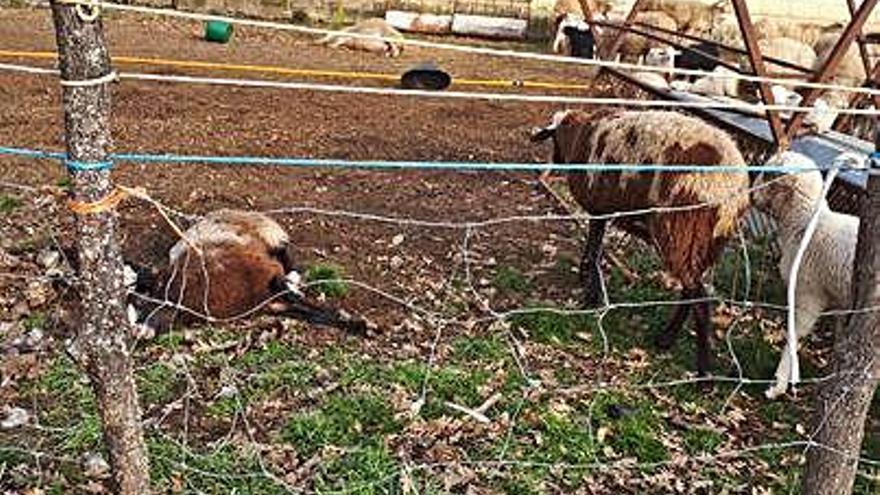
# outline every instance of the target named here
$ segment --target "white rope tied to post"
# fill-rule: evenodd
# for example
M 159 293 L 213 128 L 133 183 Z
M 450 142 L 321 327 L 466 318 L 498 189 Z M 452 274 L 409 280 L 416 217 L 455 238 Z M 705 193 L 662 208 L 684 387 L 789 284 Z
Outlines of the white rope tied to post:
M 119 77 L 118 73 L 112 70 L 111 72 L 103 76 L 97 78 L 82 80 L 60 80 L 60 85 L 66 87 L 72 87 L 79 88 L 96 86 L 118 81 Z
M 70 5 L 74 6 L 75 11 L 79 19 L 84 22 L 87 23 L 95 21 L 101 15 L 102 2 L 99 0 L 56 0 L 58 4 L 66 5 Z
M 813 212 L 793 260 L 788 280 L 787 297 L 787 342 L 785 352 L 788 353 L 790 365 L 789 382 L 793 391 L 801 380 L 798 353 L 798 338 L 796 324 L 796 295 L 798 280 L 798 276 L 803 259 L 817 228 L 821 214 L 827 200 L 827 196 L 834 181 L 841 169 L 841 161 L 850 161 L 850 157 L 845 154 L 836 159 L 828 171 L 820 194 L 813 205 Z M 865 168 L 867 164 L 863 162 L 861 166 Z M 876 160 L 876 157 L 872 156 L 871 160 Z

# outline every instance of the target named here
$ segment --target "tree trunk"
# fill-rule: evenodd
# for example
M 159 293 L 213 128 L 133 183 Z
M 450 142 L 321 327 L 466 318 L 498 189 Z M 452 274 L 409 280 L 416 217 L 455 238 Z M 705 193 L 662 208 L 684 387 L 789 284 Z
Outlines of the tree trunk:
M 858 467 L 858 459 L 864 434 L 866 419 L 880 374 L 880 311 L 852 314 L 843 334 L 837 335 L 833 359 L 836 377 L 820 386 L 815 416 L 816 444 L 809 449 L 802 491 L 803 495 L 842 495 L 851 493 Z M 862 203 L 860 224 L 853 276 L 854 308 L 868 308 L 880 305 L 880 175 L 871 175 L 868 180 L 867 194 Z M 872 172 L 880 171 L 872 162 Z
M 124 309 L 125 293 L 122 258 L 115 234 L 118 215 L 112 210 L 77 216 L 76 233 L 78 245 L 79 289 L 82 319 L 75 343 L 96 395 L 103 426 L 103 433 L 112 471 L 113 492 L 121 494 L 149 494 L 149 474 L 147 453 L 141 426 L 141 415 L 134 378 L 129 327 Z M 110 89 L 108 83 L 81 87 L 62 87 L 68 160 L 81 163 L 106 163 L 111 140 L 109 123 L 110 115 Z M 81 81 L 98 78 L 111 72 L 109 56 L 105 45 L 101 20 L 83 23 L 71 6 L 52 3 L 62 80 Z M 92 202 L 102 199 L 113 190 L 109 170 L 71 171 L 74 201 Z

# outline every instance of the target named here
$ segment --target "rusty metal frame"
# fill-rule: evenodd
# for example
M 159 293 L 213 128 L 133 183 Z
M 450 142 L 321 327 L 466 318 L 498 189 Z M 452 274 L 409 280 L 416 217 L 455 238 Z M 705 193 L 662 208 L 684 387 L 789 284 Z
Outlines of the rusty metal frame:
M 865 86 L 880 84 L 880 61 L 872 68 L 866 44 L 872 43 L 862 33 L 862 29 L 879 0 L 864 0 L 857 6 L 858 0 L 846 0 L 852 17 L 831 52 L 817 72 L 785 63 L 780 64 L 774 59 L 765 59 L 757 43 L 757 38 L 745 0 L 731 0 L 746 50 L 742 50 L 722 44 L 716 44 L 721 48 L 747 54 L 752 68 L 752 74 L 761 77 L 767 77 L 772 74 L 767 71 L 766 63 L 772 63 L 810 74 L 810 82 L 824 83 L 829 80 L 839 65 L 842 58 L 854 41 L 858 40 L 861 58 L 866 70 L 867 77 Z M 636 0 L 623 23 L 612 26 L 618 31 L 608 44 L 597 46 L 597 52 L 601 58 L 608 59 L 617 53 L 625 33 L 629 32 L 655 39 L 676 46 L 675 42 L 631 28 L 636 15 L 640 10 L 644 0 Z M 803 112 L 796 113 L 788 122 L 787 127 L 776 111 L 766 111 L 766 117 L 776 144 L 781 149 L 785 149 L 801 127 L 806 116 Z M 823 91 L 813 88 L 807 88 L 800 91 L 803 106 L 812 106 Z M 758 87 L 762 102 L 768 105 L 775 103 L 769 83 L 759 83 Z M 590 0 L 580 0 L 583 12 L 599 44 L 594 25 L 593 18 Z M 702 40 L 698 37 L 638 24 L 641 27 L 665 34 L 678 36 L 694 41 Z M 850 107 L 864 101 L 864 95 L 858 95 L 850 100 Z M 880 108 L 880 96 L 873 96 L 875 107 Z
M 878 0 L 863 0 L 862 4 L 856 10 L 847 26 L 819 70 L 811 76 L 810 82 L 825 83 L 830 79 L 836 70 L 845 54 L 849 49 L 877 4 Z M 790 120 L 785 132 L 788 138 L 794 137 L 802 125 L 806 116 L 805 112 L 799 112 Z M 815 88 L 807 88 L 800 92 L 803 98 L 801 104 L 803 106 L 812 106 L 821 95 L 822 91 Z
M 747 51 L 753 74 L 759 77 L 767 77 L 767 72 L 758 41 L 745 0 L 731 0 L 735 11 L 745 47 Z M 788 137 L 784 131 L 782 121 L 778 112 L 767 110 L 766 116 L 778 148 L 783 149 L 788 147 Z M 765 105 L 774 105 L 774 98 L 769 84 L 765 82 L 759 82 L 759 88 L 762 101 Z
M 865 87 L 875 87 L 876 83 L 880 82 L 880 60 L 876 64 L 872 66 L 868 49 L 869 42 L 861 29 L 859 29 L 857 40 L 859 46 L 860 56 L 865 69 L 866 79 L 863 85 Z M 833 127 L 836 131 L 842 131 L 852 119 L 852 115 L 843 115 L 837 119 Z M 857 108 L 868 96 L 861 93 L 857 93 L 850 98 L 848 108 Z M 851 18 L 855 16 L 857 10 L 854 0 L 847 0 L 848 7 Z M 880 109 L 880 96 L 874 95 L 871 97 L 873 101 L 874 107 Z
M 607 47 L 600 47 L 600 58 L 607 58 L 612 55 L 617 53 L 622 43 L 625 32 L 624 30 L 618 30 Z M 645 0 L 636 0 L 624 21 L 623 26 L 628 29 L 633 24 L 635 17 L 641 9 L 641 7 Z

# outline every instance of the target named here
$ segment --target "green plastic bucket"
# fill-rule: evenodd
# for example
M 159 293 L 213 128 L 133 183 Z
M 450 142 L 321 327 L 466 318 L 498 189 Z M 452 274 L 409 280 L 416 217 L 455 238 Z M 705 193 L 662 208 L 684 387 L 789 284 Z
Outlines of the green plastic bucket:
M 233 32 L 233 26 L 229 23 L 221 21 L 208 21 L 205 26 L 205 40 L 210 42 L 227 43 L 231 37 Z

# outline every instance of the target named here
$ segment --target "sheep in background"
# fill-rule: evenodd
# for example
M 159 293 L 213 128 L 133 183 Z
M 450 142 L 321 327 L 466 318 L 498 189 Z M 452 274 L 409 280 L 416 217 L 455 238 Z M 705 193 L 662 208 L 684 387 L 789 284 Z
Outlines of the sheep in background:
M 706 76 L 695 81 L 689 88 L 690 92 L 706 96 L 723 96 L 735 98 L 740 95 L 742 83 L 740 79 L 733 77 L 718 77 Z M 719 75 L 731 76 L 735 76 L 737 73 L 723 66 L 718 66 L 712 72 Z
M 643 83 L 659 89 L 668 89 L 670 86 L 666 78 L 661 73 L 644 71 L 631 72 L 631 76 Z
M 666 46 L 663 42 L 650 39 L 635 33 L 625 33 L 620 44 L 619 52 L 621 56 L 621 60 L 633 63 L 637 62 L 646 55 L 651 48 L 661 48 Z M 658 11 L 642 11 L 635 15 L 634 22 L 670 30 L 678 30 L 678 26 L 675 20 L 664 12 Z
M 716 17 L 709 36 L 712 40 L 716 41 L 722 44 L 739 48 L 743 48 L 742 36 L 737 18 L 734 14 L 724 13 Z
M 365 51 L 379 54 L 383 54 L 387 57 L 398 57 L 403 51 L 403 44 L 385 40 L 346 36 L 346 33 L 374 36 L 403 40 L 404 36 L 382 18 L 371 18 L 359 22 L 353 26 L 343 29 L 341 33 L 332 33 L 318 40 L 315 44 L 324 45 L 336 48 L 344 48 Z
M 696 70 L 708 72 L 714 71 L 719 64 L 716 59 L 721 60 L 723 55 L 722 51 L 715 43 L 709 42 L 699 42 L 686 47 L 680 51 L 674 61 L 674 67 L 689 70 Z M 693 81 L 696 77 L 690 76 L 686 79 Z
M 552 18 L 554 22 L 554 34 L 558 29 L 558 23 L 569 14 L 573 14 L 583 19 L 585 17 L 579 0 L 556 0 L 553 7 Z M 594 15 L 606 15 L 614 8 L 614 2 L 609 0 L 596 0 L 591 2 L 595 10 Z
M 703 275 L 714 263 L 748 207 L 748 179 L 745 162 L 734 142 L 727 134 L 697 118 L 674 112 L 652 111 L 608 111 L 592 114 L 576 111 L 562 111 L 555 114 L 550 125 L 532 133 L 532 141 L 553 140 L 553 163 L 574 163 L 676 164 L 710 166 L 717 165 L 742 166 L 744 171 L 708 174 L 689 172 L 663 173 L 614 172 L 598 173 L 571 172 L 568 176 L 569 186 L 574 197 L 590 215 L 604 215 L 643 210 L 649 208 L 671 208 L 704 205 L 693 209 L 621 217 L 614 221 L 624 230 L 655 246 L 667 270 L 682 284 L 681 299 L 665 329 L 658 337 L 658 346 L 669 349 L 674 343 L 691 310 L 695 310 L 698 349 L 696 370 L 704 377 L 710 369 L 711 310 L 703 283 Z M 587 290 L 587 304 L 594 305 L 603 299 L 600 270 L 601 248 L 607 220 L 590 220 L 589 232 L 581 265 L 581 275 Z
M 568 14 L 559 25 L 553 44 L 553 52 L 560 54 L 584 58 L 593 58 L 595 45 L 595 40 L 592 32 L 589 26 L 584 19 L 574 14 Z
M 759 180 L 760 185 L 752 194 L 753 205 L 773 218 L 777 223 L 782 255 L 779 265 L 780 272 L 787 285 L 795 255 L 802 240 L 804 231 L 817 207 L 819 218 L 816 231 L 804 254 L 796 287 L 795 322 L 796 333 L 799 341 L 811 333 L 822 312 L 829 310 L 846 310 L 852 306 L 851 280 L 859 223 L 858 217 L 831 211 L 826 199 L 822 197 L 823 180 L 819 170 L 803 173 L 787 174 L 775 179 Z M 788 351 L 784 351 L 775 374 L 776 382 L 765 393 L 771 400 L 786 392 L 791 375 L 791 364 Z M 786 152 L 769 162 L 778 165 L 794 164 L 805 165 L 814 163 L 807 157 L 791 152 Z
M 272 219 L 259 213 L 233 210 L 219 210 L 208 214 L 186 231 L 181 239 L 170 249 L 168 266 L 158 271 L 141 269 L 134 283 L 134 311 L 130 310 L 130 317 L 150 330 L 166 330 L 178 319 L 184 322 L 198 321 L 204 315 L 210 318 L 226 319 L 265 309 L 274 314 L 284 315 L 318 324 L 333 326 L 356 333 L 365 333 L 367 324 L 333 309 L 321 307 L 306 301 L 297 288 L 299 276 L 294 269 L 287 233 Z M 168 301 L 183 308 L 166 306 L 163 301 Z
M 846 52 L 840 62 L 832 81 L 839 84 L 858 86 L 866 79 L 866 72 L 857 45 L 853 44 Z M 814 70 L 818 70 L 824 64 L 833 48 L 839 39 L 841 33 L 834 31 L 822 35 L 813 46 L 817 57 L 813 64 L 810 67 Z
M 664 67 L 670 69 L 670 72 L 664 73 L 645 71 L 637 72 L 636 76 L 650 74 L 645 81 L 653 84 L 662 80 L 661 87 L 668 87 L 667 81 L 673 76 L 671 71 L 676 65 L 676 57 L 682 53 L 673 47 L 668 46 L 661 48 L 651 48 L 644 58 L 644 65 L 654 67 Z
M 642 5 L 642 9 L 646 11 L 662 11 L 674 19 L 679 29 L 687 34 L 703 35 L 710 32 L 716 17 L 730 6 L 730 1 L 722 0 L 709 4 L 695 0 L 646 0 Z
M 816 63 L 816 54 L 812 47 L 797 39 L 782 37 L 760 40 L 758 44 L 763 56 L 783 60 L 809 69 Z M 779 66 L 767 61 L 768 70 L 773 73 L 790 74 L 803 74 L 797 70 Z

